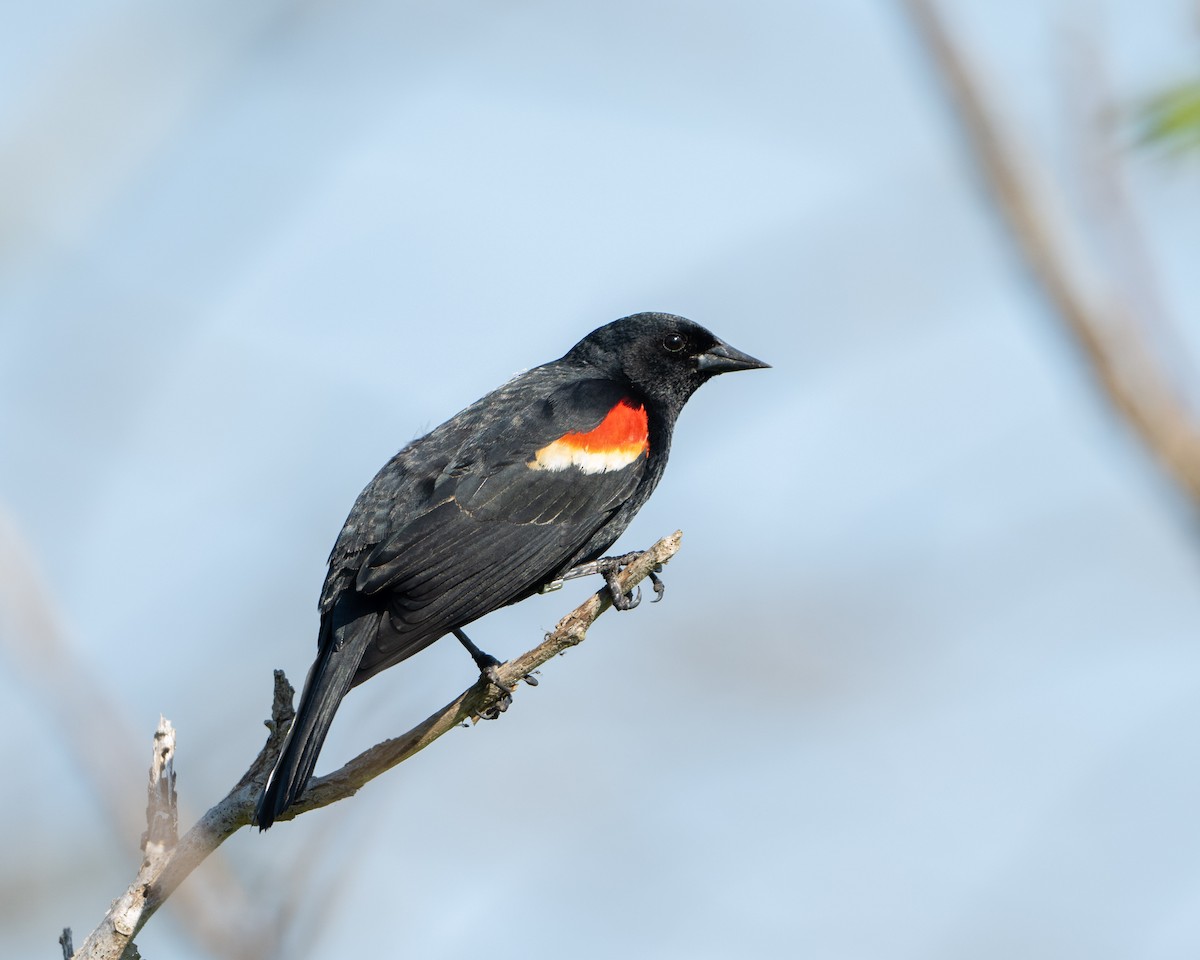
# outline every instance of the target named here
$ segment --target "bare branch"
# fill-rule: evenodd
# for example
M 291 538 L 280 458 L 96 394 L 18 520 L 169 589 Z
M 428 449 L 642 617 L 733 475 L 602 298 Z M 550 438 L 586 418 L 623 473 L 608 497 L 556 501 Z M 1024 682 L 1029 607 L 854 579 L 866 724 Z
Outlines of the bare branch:
M 996 110 L 943 21 L 933 0 L 902 0 L 954 104 L 969 145 L 985 175 L 994 200 L 1003 215 L 1017 246 L 1050 304 L 1077 341 L 1100 387 L 1181 489 L 1200 505 L 1200 429 L 1183 395 L 1150 351 L 1126 311 L 1091 292 L 1065 235 L 1051 219 L 1049 198 L 1041 191 L 1024 158 L 1003 129 Z
M 147 853 L 133 883 L 116 902 L 76 954 L 73 960 L 118 960 L 147 921 L 195 868 L 237 830 L 250 824 L 254 805 L 279 754 L 293 718 L 293 689 L 281 671 L 276 671 L 272 712 L 266 744 L 233 789 L 174 844 L 146 844 Z M 298 802 L 279 818 L 285 820 L 354 795 L 366 783 L 425 748 L 448 731 L 468 721 L 474 721 L 501 698 L 501 690 L 481 679 L 450 703 L 400 737 L 377 744 L 329 775 L 314 779 Z M 499 667 L 500 680 L 510 687 L 554 657 L 582 642 L 590 625 L 613 604 L 606 589 L 594 595 L 561 620 L 537 647 Z M 173 806 L 174 776 L 170 763 L 174 746 L 172 730 L 170 750 L 166 751 L 162 724 L 155 738 L 155 763 L 161 769 L 157 781 L 152 766 L 148 837 L 155 837 L 155 826 L 170 819 L 159 798 L 169 793 Z M 616 578 L 623 592 L 628 592 L 678 552 L 682 534 L 678 530 L 632 560 Z

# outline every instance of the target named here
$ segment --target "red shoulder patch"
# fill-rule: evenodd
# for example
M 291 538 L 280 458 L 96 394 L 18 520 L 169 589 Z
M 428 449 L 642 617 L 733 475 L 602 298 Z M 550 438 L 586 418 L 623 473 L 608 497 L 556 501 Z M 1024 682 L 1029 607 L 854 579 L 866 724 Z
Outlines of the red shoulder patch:
M 649 451 L 648 420 L 644 407 L 624 397 L 616 404 L 596 427 L 586 432 L 569 432 L 536 452 L 534 460 L 529 463 L 530 468 L 557 471 L 574 466 L 586 473 L 597 473 L 620 469 L 631 464 Z
M 648 449 L 648 419 L 644 407 L 622 398 L 610 411 L 597 427 L 585 433 L 569 432 L 555 442 L 594 452 L 608 452 L 636 445 L 640 452 Z

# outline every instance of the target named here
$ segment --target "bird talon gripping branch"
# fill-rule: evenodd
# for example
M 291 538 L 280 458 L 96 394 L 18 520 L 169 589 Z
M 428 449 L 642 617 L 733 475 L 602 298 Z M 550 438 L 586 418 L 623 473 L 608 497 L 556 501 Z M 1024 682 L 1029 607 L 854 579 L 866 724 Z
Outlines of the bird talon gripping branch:
M 501 714 L 505 713 L 513 701 L 511 694 L 505 693 L 496 701 L 480 712 L 479 718 L 483 720 L 493 720 L 498 718 Z
M 604 577 L 614 608 L 621 611 L 627 611 L 635 608 L 641 603 L 641 590 L 640 585 L 635 587 L 633 592 L 623 593 L 617 579 L 617 570 L 608 568 L 604 572 Z
M 303 793 L 339 703 L 350 689 L 453 632 L 459 638 L 481 672 L 503 695 L 481 715 L 494 719 L 511 704 L 511 689 L 499 682 L 498 662 L 468 641 L 462 627 L 497 609 L 587 573 L 603 573 L 618 610 L 636 606 L 641 594 L 621 595 L 615 573 L 638 554 L 597 561 L 625 529 L 661 479 L 677 416 L 693 392 L 716 374 L 767 367 L 684 317 L 642 312 L 594 330 L 559 359 L 522 373 L 396 454 L 359 495 L 334 546 L 319 603 L 318 651 L 285 746 L 258 804 L 254 820 L 265 830 Z M 663 585 L 652 576 L 656 597 Z
M 488 666 L 481 674 L 492 686 L 496 688 L 511 701 L 513 692 L 513 688 L 504 683 L 500 677 L 499 673 L 498 664 Z

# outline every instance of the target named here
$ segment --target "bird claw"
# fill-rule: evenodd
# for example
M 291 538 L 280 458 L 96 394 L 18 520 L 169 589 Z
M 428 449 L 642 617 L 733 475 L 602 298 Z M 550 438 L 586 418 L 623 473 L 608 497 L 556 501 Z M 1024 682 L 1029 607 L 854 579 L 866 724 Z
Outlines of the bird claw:
M 623 595 L 617 592 L 611 591 L 614 607 L 621 611 L 625 611 L 632 610 L 641 604 L 641 589 L 638 585 L 632 593 Z
M 480 719 L 489 720 L 495 720 L 510 707 L 513 701 L 513 690 L 501 680 L 498 669 L 500 664 L 494 657 L 488 657 L 492 662 L 481 665 L 481 679 L 498 689 L 502 695 L 479 713 Z
M 496 719 L 512 705 L 514 689 L 502 681 L 499 674 L 500 663 L 491 658 L 494 662 L 488 664 L 481 669 L 481 677 L 489 684 L 497 688 L 501 693 L 500 697 L 479 713 L 479 719 L 492 720 Z M 539 681 L 532 671 L 519 679 L 531 686 L 539 686 Z
M 641 603 L 641 590 L 639 585 L 633 593 L 622 593 L 616 579 L 617 575 L 617 568 L 615 564 L 605 568 L 601 571 L 603 575 L 615 609 L 622 611 L 632 610 Z
M 497 700 L 479 713 L 479 718 L 485 720 L 492 720 L 496 719 L 507 710 L 513 701 L 511 694 L 505 693 Z
M 615 580 L 616 575 L 642 554 L 638 551 L 617 556 L 606 557 L 570 568 L 559 577 L 540 588 L 540 592 L 545 593 L 560 589 L 566 580 L 596 574 L 603 576 L 612 598 L 613 606 L 619 610 L 630 610 L 639 605 L 641 598 L 640 586 L 633 593 L 622 594 Z M 661 600 L 665 591 L 665 586 L 657 574 L 663 568 L 660 563 L 649 575 L 655 594 L 654 602 Z
M 485 666 L 481 672 L 482 676 L 511 700 L 513 689 L 502 681 L 499 674 L 499 669 L 500 663 L 493 658 L 494 662 Z

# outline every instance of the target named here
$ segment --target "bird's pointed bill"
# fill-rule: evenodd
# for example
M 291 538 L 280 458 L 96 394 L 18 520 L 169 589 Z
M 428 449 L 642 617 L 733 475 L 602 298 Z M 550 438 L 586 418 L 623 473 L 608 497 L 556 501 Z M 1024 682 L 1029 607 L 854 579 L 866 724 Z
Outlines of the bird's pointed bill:
M 702 373 L 717 374 L 744 370 L 768 368 L 771 366 L 723 342 L 719 342 L 696 358 L 697 369 Z

